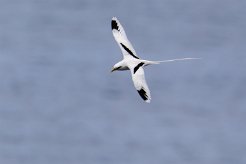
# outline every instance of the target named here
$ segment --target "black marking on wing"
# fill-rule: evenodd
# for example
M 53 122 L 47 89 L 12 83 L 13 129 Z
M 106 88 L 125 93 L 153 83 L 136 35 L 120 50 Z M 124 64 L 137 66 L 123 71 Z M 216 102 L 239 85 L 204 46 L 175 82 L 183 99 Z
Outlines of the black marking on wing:
M 139 91 L 138 89 L 139 96 L 140 95 L 144 101 L 148 100 L 148 97 L 144 89 L 142 87 Z
M 138 69 L 145 64 L 142 62 L 140 63 L 136 66 L 135 65 L 134 71 L 134 75 Z
M 124 44 L 120 43 L 120 44 L 128 53 L 134 57 L 134 58 L 139 59 L 139 57 L 135 56 L 131 50 L 127 48 Z
M 120 31 L 119 28 L 118 24 L 117 24 L 116 20 L 112 20 L 111 23 L 112 31 L 114 29 L 118 31 Z

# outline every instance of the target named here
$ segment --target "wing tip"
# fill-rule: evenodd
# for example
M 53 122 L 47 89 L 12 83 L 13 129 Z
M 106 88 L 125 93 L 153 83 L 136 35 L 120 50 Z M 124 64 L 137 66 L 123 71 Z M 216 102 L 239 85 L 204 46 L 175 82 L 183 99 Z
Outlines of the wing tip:
M 139 89 L 141 90 L 137 90 L 139 94 L 144 101 L 148 103 L 150 103 L 151 98 L 149 97 L 151 96 L 148 96 L 145 90 L 144 89 L 144 88 Z
M 116 21 L 118 21 L 116 17 L 113 17 L 111 22 L 111 26 L 112 30 L 116 29 L 115 30 L 119 31 L 119 29 L 118 22 Z
M 149 103 L 150 103 L 150 99 L 149 99 L 144 102 Z

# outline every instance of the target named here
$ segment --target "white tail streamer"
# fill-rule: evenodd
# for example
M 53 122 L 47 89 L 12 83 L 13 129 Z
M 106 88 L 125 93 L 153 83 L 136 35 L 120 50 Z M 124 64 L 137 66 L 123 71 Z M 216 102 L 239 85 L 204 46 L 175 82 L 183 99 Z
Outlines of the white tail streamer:
M 155 61 L 160 63 L 169 62 L 177 61 L 190 60 L 197 60 L 202 58 L 176 58 L 178 59 L 174 59 L 159 61 Z

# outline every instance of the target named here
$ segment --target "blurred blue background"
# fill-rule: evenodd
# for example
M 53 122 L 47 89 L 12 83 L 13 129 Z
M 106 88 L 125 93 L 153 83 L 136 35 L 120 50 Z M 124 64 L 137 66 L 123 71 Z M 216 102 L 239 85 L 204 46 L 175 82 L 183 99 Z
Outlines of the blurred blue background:
M 205 164 L 209 163 L 224 164 L 246 164 L 246 73 L 245 69 L 246 61 L 246 0 L 188 0 L 184 1 L 176 0 L 131 1 L 63 0 L 0 0 L 0 164 L 7 164 L 127 164 L 147 164 L 151 163 L 160 164 L 166 163 L 179 164 Z M 118 17 L 125 29 L 129 39 L 140 57 L 152 60 L 161 60 L 186 57 L 201 57 L 202 60 L 175 62 L 146 67 L 145 72 L 146 78 L 152 93 L 152 102 L 148 105 L 141 99 L 133 86 L 129 71 L 123 72 L 109 73 L 112 66 L 122 58 L 121 52 L 112 35 L 110 22 L 113 16 Z

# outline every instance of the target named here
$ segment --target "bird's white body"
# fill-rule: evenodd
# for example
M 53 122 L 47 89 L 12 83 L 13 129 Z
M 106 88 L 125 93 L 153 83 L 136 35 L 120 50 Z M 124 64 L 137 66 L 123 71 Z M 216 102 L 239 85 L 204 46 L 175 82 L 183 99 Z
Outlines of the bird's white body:
M 144 101 L 149 103 L 151 99 L 150 91 L 146 82 L 143 67 L 149 65 L 154 64 L 158 64 L 161 62 L 169 62 L 179 60 L 196 59 L 194 58 L 188 58 L 176 59 L 160 61 L 154 61 L 144 60 L 140 59 L 136 53 L 136 52 L 128 39 L 122 25 L 120 23 L 115 16 L 114 18 L 113 16 L 111 24 L 112 30 L 113 35 L 121 50 L 123 55 L 123 60 L 122 60 L 114 65 L 112 71 L 119 70 L 119 71 L 130 70 L 131 72 L 133 82 L 136 89 Z

